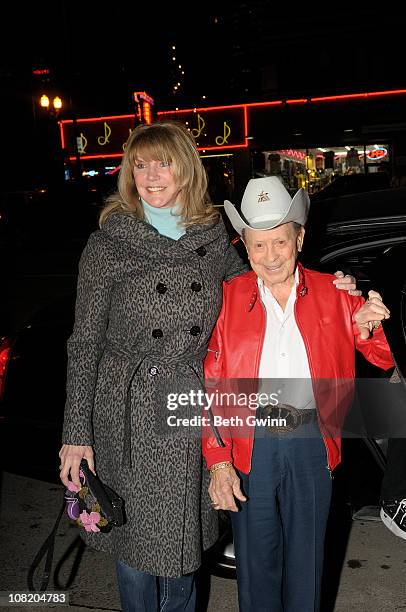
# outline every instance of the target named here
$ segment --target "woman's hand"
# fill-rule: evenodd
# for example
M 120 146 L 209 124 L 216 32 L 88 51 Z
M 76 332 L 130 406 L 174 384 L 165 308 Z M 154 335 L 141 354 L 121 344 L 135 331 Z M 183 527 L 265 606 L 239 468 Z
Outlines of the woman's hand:
M 383 302 L 380 294 L 372 290 L 368 292 L 368 299 L 357 312 L 354 317 L 355 321 L 357 324 L 362 339 L 368 339 L 373 329 L 379 327 L 381 321 L 390 317 L 390 312 Z
M 59 452 L 60 462 L 60 478 L 65 487 L 68 487 L 69 481 L 69 475 L 72 482 L 80 489 L 81 485 L 79 477 L 79 469 L 80 463 L 83 458 L 87 460 L 90 469 L 95 475 L 96 473 L 94 467 L 94 456 L 92 446 L 86 446 L 68 445 L 64 444 Z
M 338 271 L 334 274 L 337 278 L 333 280 L 333 284 L 339 289 L 348 291 L 349 295 L 358 296 L 362 295 L 362 292 L 356 288 L 356 279 L 351 275 L 346 274 L 345 276 L 342 271 Z
M 211 479 L 208 491 L 213 504 L 214 509 L 219 510 L 230 510 L 234 512 L 238 511 L 235 501 L 235 498 L 241 501 L 246 501 L 246 497 L 242 493 L 240 485 L 240 480 L 233 467 L 229 466 L 224 468 L 218 469 L 211 474 Z

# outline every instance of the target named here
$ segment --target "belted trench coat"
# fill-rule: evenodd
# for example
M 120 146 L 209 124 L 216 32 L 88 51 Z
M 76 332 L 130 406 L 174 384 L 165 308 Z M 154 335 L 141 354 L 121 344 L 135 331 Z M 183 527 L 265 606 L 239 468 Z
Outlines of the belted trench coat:
M 152 226 L 130 214 L 115 212 L 110 215 L 102 228 L 91 235 L 80 259 L 74 329 L 68 343 L 67 395 L 63 436 L 63 444 L 93 445 L 98 476 L 125 500 L 126 524 L 107 533 L 92 533 L 83 535 L 88 544 L 139 570 L 156 575 L 173 577 L 194 571 L 201 564 L 201 552 L 215 542 L 217 535 L 217 515 L 212 509 L 207 491 L 209 474 L 202 464 L 200 427 L 179 428 L 167 426 L 169 414 L 185 416 L 190 408 L 181 407 L 169 412 L 167 405 L 167 393 L 186 393 L 203 389 L 203 360 L 211 333 L 220 310 L 222 298 L 222 283 L 247 269 L 231 245 L 222 221 L 209 225 L 197 225 L 187 228 L 186 233 L 177 241 L 159 234 Z

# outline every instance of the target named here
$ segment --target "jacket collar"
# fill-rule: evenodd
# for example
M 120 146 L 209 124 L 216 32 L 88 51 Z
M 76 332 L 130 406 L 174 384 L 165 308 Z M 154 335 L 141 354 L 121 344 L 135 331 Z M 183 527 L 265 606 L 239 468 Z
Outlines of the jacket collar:
M 144 255 L 154 259 L 161 259 L 171 257 L 184 257 L 186 253 L 194 251 L 200 247 L 205 246 L 218 239 L 225 231 L 221 220 L 212 224 L 198 224 L 186 228 L 186 233 L 177 240 L 161 235 L 153 226 L 129 213 L 113 212 L 106 220 L 102 229 L 109 237 Z
M 252 270 L 246 274 L 249 278 L 251 289 L 249 293 L 249 300 L 247 310 L 249 312 L 252 310 L 256 302 L 259 297 L 259 291 L 257 281 L 257 275 Z M 296 297 L 303 297 L 307 294 L 308 290 L 305 280 L 305 270 L 301 263 L 298 262 L 297 265 L 298 273 L 299 277 L 298 282 L 296 289 Z

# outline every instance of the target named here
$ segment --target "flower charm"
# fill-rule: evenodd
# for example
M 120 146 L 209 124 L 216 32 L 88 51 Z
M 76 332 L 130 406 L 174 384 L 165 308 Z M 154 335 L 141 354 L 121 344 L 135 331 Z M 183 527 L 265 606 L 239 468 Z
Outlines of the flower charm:
M 97 525 L 101 518 L 101 517 L 99 512 L 90 512 L 90 514 L 84 510 L 80 515 L 80 519 L 84 528 L 88 532 L 99 532 L 100 530 Z

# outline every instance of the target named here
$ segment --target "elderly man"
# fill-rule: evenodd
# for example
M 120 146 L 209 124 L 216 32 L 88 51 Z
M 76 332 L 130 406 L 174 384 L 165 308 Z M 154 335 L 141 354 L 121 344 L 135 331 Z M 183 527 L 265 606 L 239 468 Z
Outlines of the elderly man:
M 332 276 L 303 268 L 297 261 L 304 239 L 309 200 L 307 193 L 302 189 L 292 198 L 276 176 L 249 180 L 243 197 L 240 214 L 230 202 L 225 202 L 225 210 L 232 224 L 242 237 L 247 250 L 252 270 L 224 284 L 222 310 L 211 339 L 205 365 L 205 375 L 208 389 L 269 391 L 276 380 L 276 403 L 257 408 L 255 419 L 227 419 L 219 429 L 221 437 L 206 432 L 203 439 L 203 451 L 211 476 L 209 494 L 216 509 L 232 510 L 240 612 L 312 612 L 319 609 L 324 540 L 331 495 L 331 473 L 340 461 L 340 426 L 351 399 L 355 365 L 355 349 L 360 350 L 369 361 L 386 370 L 394 364 L 380 321 L 389 317 L 389 312 L 376 292 L 370 291 L 368 301 L 336 290 L 332 284 Z M 211 406 L 219 418 L 227 413 L 224 406 Z M 247 414 L 237 401 L 234 417 Z M 283 420 L 256 417 L 283 415 Z

